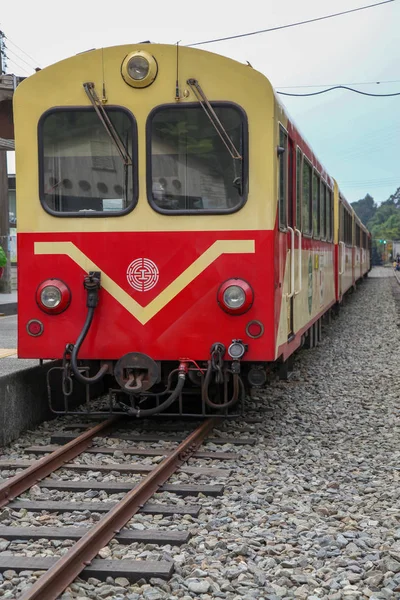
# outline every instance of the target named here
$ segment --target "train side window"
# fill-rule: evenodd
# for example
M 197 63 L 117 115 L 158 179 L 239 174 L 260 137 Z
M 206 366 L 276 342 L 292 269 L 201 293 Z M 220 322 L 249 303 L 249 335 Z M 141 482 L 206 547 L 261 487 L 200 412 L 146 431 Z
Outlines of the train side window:
M 360 227 L 356 222 L 356 246 L 359 247 L 361 246 L 361 231 Z
M 71 108 L 53 109 L 44 114 L 39 123 L 39 185 L 40 199 L 44 209 L 55 216 L 76 216 L 80 217 L 122 215 L 133 209 L 136 204 L 138 194 L 136 148 L 137 135 L 136 124 L 132 114 L 122 108 L 106 108 L 107 113 L 132 164 L 127 164 L 93 108 L 81 107 Z
M 288 208 L 288 135 L 281 125 L 279 131 L 279 156 L 278 154 L 279 167 L 279 227 L 284 230 L 287 226 Z
M 321 191 L 320 214 L 320 231 L 321 239 L 326 239 L 326 212 L 327 190 L 325 182 L 321 182 Z
M 296 159 L 296 226 L 300 231 L 302 228 L 301 216 L 302 200 L 302 171 L 303 155 L 300 149 L 301 148 L 297 148 Z
M 353 245 L 353 236 L 352 229 L 353 225 L 352 216 L 344 205 L 342 203 L 343 215 L 343 240 L 346 245 L 351 246 Z
M 307 235 L 311 235 L 312 231 L 312 212 L 311 208 L 312 194 L 312 166 L 304 157 L 303 161 L 302 178 L 302 217 L 303 233 Z
M 248 189 L 248 161 L 247 142 L 248 132 L 246 115 L 239 106 L 229 103 L 215 102 L 212 107 L 240 157 L 234 157 L 202 108 L 198 103 L 186 105 L 163 105 L 155 108 L 149 115 L 146 126 L 147 140 L 147 197 L 152 208 L 158 212 L 169 215 L 192 214 L 220 214 L 236 212 L 246 203 Z
M 345 241 L 344 236 L 344 207 L 342 203 L 343 202 L 340 202 L 339 207 L 339 241 L 343 242 Z
M 319 238 L 320 234 L 320 177 L 314 170 L 313 175 L 313 198 L 312 205 L 313 227 L 313 236 Z
M 326 190 L 326 237 L 327 241 L 331 241 L 332 239 L 332 193 L 331 191 L 328 187 Z

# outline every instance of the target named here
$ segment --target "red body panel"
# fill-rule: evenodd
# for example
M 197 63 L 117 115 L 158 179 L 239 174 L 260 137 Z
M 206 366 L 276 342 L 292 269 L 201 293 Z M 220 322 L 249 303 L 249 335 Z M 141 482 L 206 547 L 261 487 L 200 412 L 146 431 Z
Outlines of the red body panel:
M 118 285 L 144 307 L 155 298 L 217 240 L 255 240 L 255 253 L 222 254 L 147 322 L 144 326 L 103 288 L 100 293 L 100 299 L 91 329 L 81 349 L 80 357 L 88 359 L 116 359 L 129 352 L 143 352 L 158 360 L 175 360 L 183 356 L 201 360 L 208 359 L 211 344 L 218 341 L 228 346 L 233 339 L 241 339 L 249 345 L 246 360 L 265 361 L 274 360 L 276 335 L 279 319 L 281 288 L 274 280 L 274 267 L 279 259 L 274 243 L 274 231 L 214 232 L 79 233 L 18 234 L 19 272 L 19 333 L 18 348 L 20 358 L 58 358 L 62 356 L 66 344 L 76 341 L 86 317 L 86 293 L 83 288 L 84 270 L 66 255 L 34 255 L 34 242 L 70 241 Z M 222 282 L 233 277 L 245 279 L 253 288 L 255 297 L 254 304 L 247 313 L 237 316 L 228 315 L 217 305 L 217 291 Z M 36 304 L 35 295 L 37 286 L 48 278 L 59 278 L 67 284 L 72 294 L 71 305 L 60 315 L 46 315 Z M 129 284 L 126 275 L 127 267 L 135 258 L 150 258 L 157 266 L 160 274 L 157 286 L 146 292 L 135 291 Z M 256 340 L 248 337 L 245 331 L 247 323 L 254 318 L 263 322 L 265 330 L 263 336 Z M 40 319 L 44 325 L 44 333 L 36 339 L 27 334 L 26 325 L 30 319 Z M 278 270 L 281 275 L 284 271 L 284 266 Z

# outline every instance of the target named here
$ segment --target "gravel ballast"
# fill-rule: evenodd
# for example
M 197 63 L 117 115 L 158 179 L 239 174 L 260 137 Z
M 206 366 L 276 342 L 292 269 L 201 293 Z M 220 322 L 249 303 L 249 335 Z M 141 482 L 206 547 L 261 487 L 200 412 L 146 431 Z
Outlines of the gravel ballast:
M 114 540 L 100 554 L 105 558 L 174 561 L 175 572 L 170 581 L 154 580 L 132 584 L 123 578 L 108 578 L 107 582 L 77 580 L 61 596 L 62 600 L 107 598 L 117 600 L 201 599 L 328 600 L 400 599 L 400 430 L 399 374 L 396 367 L 400 362 L 400 340 L 397 311 L 391 289 L 394 274 L 391 269 L 375 268 L 356 293 L 348 298 L 340 316 L 324 329 L 322 343 L 315 349 L 298 353 L 292 378 L 287 382 L 275 381 L 248 403 L 250 417 L 262 415 L 262 423 L 248 424 L 252 432 L 239 433 L 239 422 L 228 423 L 215 435 L 257 436 L 256 446 L 218 446 L 213 449 L 238 453 L 238 461 L 228 463 L 193 458 L 190 466 L 212 466 L 233 469 L 229 478 L 202 478 L 203 483 L 225 483 L 223 496 L 186 498 L 187 503 L 199 503 L 202 508 L 198 520 L 189 516 L 165 517 L 138 514 L 129 523 L 130 528 L 170 527 L 192 532 L 190 543 L 179 547 L 137 544 L 123 545 Z M 0 514 L 1 525 L 69 525 L 90 525 L 97 517 L 86 513 L 39 515 L 5 508 Z M 28 541 L 9 542 L 0 539 L 0 555 L 50 556 L 64 554 L 70 542 Z M 40 573 L 0 573 L 0 599 L 17 598 Z M 54 422 L 31 432 L 4 451 L 7 457 L 28 459 L 22 446 L 49 443 L 48 432 L 54 430 Z M 159 494 L 157 501 L 182 502 L 171 494 Z M 175 474 L 171 481 L 193 481 L 190 475 Z M 71 492 L 56 492 L 53 499 L 71 499 Z M 65 478 L 87 478 L 87 474 L 72 474 L 65 469 Z M 94 499 L 108 501 L 121 496 L 101 494 Z M 26 499 L 45 494 L 37 489 L 23 495 Z M 107 476 L 96 473 L 93 479 L 99 481 Z M 116 464 L 116 480 L 125 480 L 118 473 Z M 82 493 L 75 497 L 83 501 L 86 496 Z

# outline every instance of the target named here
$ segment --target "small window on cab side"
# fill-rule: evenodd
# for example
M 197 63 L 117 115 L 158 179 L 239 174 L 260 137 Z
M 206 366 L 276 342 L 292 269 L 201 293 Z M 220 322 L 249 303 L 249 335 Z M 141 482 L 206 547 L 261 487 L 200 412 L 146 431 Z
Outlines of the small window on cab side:
M 332 241 L 333 225 L 333 208 L 332 197 L 333 199 L 332 191 L 327 186 L 326 197 L 326 237 L 327 241 Z
M 302 181 L 302 219 L 303 233 L 307 235 L 311 235 L 312 231 L 312 209 L 311 205 L 312 197 L 312 167 L 305 157 L 303 158 Z
M 325 183 L 321 181 L 321 191 L 320 214 L 320 233 L 321 239 L 326 240 L 327 238 L 327 188 Z
M 320 178 L 318 174 L 314 171 L 313 176 L 313 198 L 312 205 L 313 227 L 313 236 L 319 239 L 320 235 Z
M 288 135 L 281 125 L 279 131 L 279 146 L 278 150 L 279 172 L 279 189 L 278 193 L 279 203 L 279 225 L 280 229 L 286 229 L 287 225 L 288 199 Z

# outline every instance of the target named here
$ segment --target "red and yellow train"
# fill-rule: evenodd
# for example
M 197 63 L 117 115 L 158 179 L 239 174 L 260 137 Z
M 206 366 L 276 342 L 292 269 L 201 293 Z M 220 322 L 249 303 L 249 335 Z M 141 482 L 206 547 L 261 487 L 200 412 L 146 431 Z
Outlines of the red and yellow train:
M 284 366 L 306 339 L 311 346 L 318 337 L 320 320 L 370 269 L 370 235 L 284 110 L 267 78 L 250 66 L 198 49 L 154 44 L 136 44 L 89 51 L 39 71 L 19 85 L 14 100 L 17 162 L 19 327 L 18 348 L 20 358 L 63 359 L 62 379 L 66 396 L 74 380 L 89 384 L 111 376 L 119 407 L 131 414 L 144 416 L 167 410 L 177 401 L 181 412 L 190 412 L 192 400 L 183 409 L 182 392 L 201 389 L 204 412 L 227 409 L 243 397 L 245 389 L 265 384 L 269 367 L 279 361 Z M 90 376 L 85 366 L 88 361 L 100 361 L 98 373 Z

